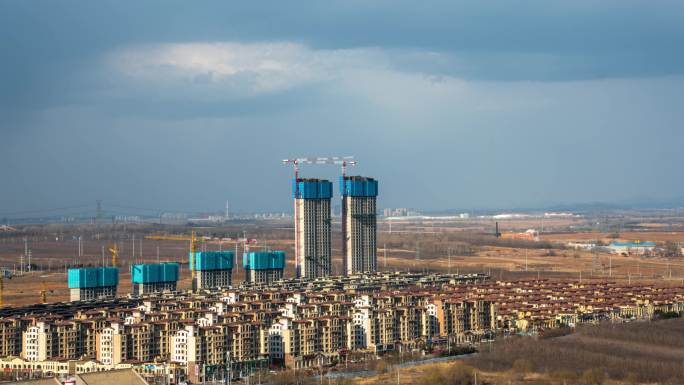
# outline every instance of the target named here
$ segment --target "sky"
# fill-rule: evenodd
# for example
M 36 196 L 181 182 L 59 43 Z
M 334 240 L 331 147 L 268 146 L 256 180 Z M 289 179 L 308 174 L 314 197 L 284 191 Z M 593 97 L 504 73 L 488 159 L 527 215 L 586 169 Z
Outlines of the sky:
M 537 207 L 567 203 L 673 199 L 684 196 L 684 180 L 681 173 L 684 132 L 684 2 L 618 0 L 540 1 L 372 1 L 230 2 L 10 1 L 0 2 L 0 214 L 102 203 L 172 211 L 222 210 L 227 200 L 235 211 L 291 211 L 291 168 L 279 164 L 283 158 L 354 155 L 359 163 L 350 173 L 376 177 L 380 183 L 379 207 L 412 207 L 426 210 Z M 302 166 L 302 176 L 337 179 L 340 170 L 334 166 Z

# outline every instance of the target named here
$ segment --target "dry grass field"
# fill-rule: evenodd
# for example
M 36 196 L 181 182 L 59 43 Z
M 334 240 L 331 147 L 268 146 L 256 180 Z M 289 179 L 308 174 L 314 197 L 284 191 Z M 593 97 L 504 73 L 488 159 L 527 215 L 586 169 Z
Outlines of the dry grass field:
M 330 384 L 392 385 L 396 384 L 435 385 L 471 385 L 475 384 L 504 385 L 566 385 L 570 384 L 589 385 L 678 384 L 682 384 L 684 344 L 680 338 L 684 329 L 684 319 L 671 319 L 652 322 L 640 322 L 581 327 L 573 333 L 548 338 L 540 337 L 513 337 L 480 347 L 478 354 L 465 357 L 450 362 L 418 364 L 407 367 L 396 368 L 388 358 L 374 363 L 375 373 L 369 376 L 349 379 L 333 379 Z M 303 377 L 298 380 L 305 385 L 321 383 L 315 376 Z M 279 381 L 277 385 L 287 385 L 296 381 Z

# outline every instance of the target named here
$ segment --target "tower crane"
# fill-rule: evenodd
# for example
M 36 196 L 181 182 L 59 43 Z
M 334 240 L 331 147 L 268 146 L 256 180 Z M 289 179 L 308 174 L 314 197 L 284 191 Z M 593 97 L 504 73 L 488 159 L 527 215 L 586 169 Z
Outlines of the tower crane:
M 109 248 L 109 252 L 111 253 L 111 259 L 112 267 L 117 267 L 118 261 L 118 252 L 119 252 L 117 243 L 116 245 L 115 243 L 113 246 Z
M 299 178 L 299 165 L 305 163 L 309 164 L 313 163 L 311 158 L 298 158 L 294 159 L 286 159 L 282 160 L 282 165 L 292 165 L 294 170 L 294 189 L 295 201 L 299 195 L 299 186 L 298 182 Z M 296 231 L 297 227 L 296 223 L 298 216 L 297 217 L 298 211 L 296 200 L 294 207 L 295 231 L 295 258 L 300 258 L 297 254 L 299 250 L 299 236 Z M 300 264 L 298 260 L 296 261 L 297 267 L 297 275 L 299 275 L 299 268 Z
M 299 195 L 299 187 L 298 183 L 299 177 L 299 165 L 304 164 L 324 164 L 341 165 L 343 181 L 346 176 L 347 166 L 356 166 L 357 162 L 354 160 L 354 156 L 345 156 L 343 157 L 326 157 L 304 158 L 285 159 L 281 162 L 285 165 L 292 165 L 294 169 L 295 191 L 295 200 Z M 346 203 L 342 197 L 342 232 L 343 230 L 342 248 L 343 260 L 346 253 Z M 299 235 L 295 233 L 295 256 L 300 257 L 296 255 L 299 249 Z M 297 219 L 297 204 L 295 204 L 294 212 L 295 222 Z M 317 265 L 323 265 L 318 261 L 316 261 Z
M 198 240 L 195 231 L 192 231 L 190 236 L 176 235 L 155 235 L 145 236 L 145 239 L 156 240 L 167 240 L 186 241 L 190 241 L 190 259 L 189 261 L 192 281 L 193 289 L 195 284 L 195 257 L 197 250 L 197 242 Z
M 43 281 L 40 293 L 41 301 L 42 304 L 46 304 L 47 302 L 47 288 L 44 281 Z
M 346 265 L 347 257 L 346 258 L 347 250 L 347 241 L 348 237 L 347 232 L 346 216 L 347 212 L 347 203 L 343 194 L 341 198 L 341 218 L 342 240 L 341 250 L 343 263 L 344 274 L 346 274 L 347 269 Z M 342 177 L 342 184 L 346 183 L 346 174 L 348 166 L 354 166 L 358 163 L 354 160 L 352 156 L 341 158 L 329 158 L 330 160 L 325 164 L 332 164 L 341 165 Z M 344 190 L 345 186 L 344 185 L 340 187 Z

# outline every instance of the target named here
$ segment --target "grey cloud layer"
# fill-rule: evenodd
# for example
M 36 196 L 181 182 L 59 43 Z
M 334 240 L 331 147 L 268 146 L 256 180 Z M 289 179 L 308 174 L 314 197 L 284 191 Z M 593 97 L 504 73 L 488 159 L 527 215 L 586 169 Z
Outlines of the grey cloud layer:
M 35 207 L 41 202 L 80 203 L 101 200 L 182 210 L 220 208 L 226 198 L 243 210 L 288 210 L 288 171 L 277 165 L 283 156 L 355 154 L 361 161 L 358 172 L 376 175 L 383 183 L 382 205 L 432 208 L 533 206 L 563 202 L 606 201 L 642 196 L 667 197 L 684 195 L 684 184 L 677 178 L 684 91 L 684 2 L 588 1 L 566 2 L 530 1 L 486 3 L 476 2 L 321 2 L 236 5 L 232 3 L 147 2 L 134 4 L 74 2 L 3 2 L 0 6 L 0 49 L 6 54 L 0 65 L 1 161 L 12 166 L 1 169 L 0 177 L 8 183 L 0 200 L 0 212 Z M 334 178 L 335 170 L 304 171 Z M 634 175 L 646 183 L 634 184 Z

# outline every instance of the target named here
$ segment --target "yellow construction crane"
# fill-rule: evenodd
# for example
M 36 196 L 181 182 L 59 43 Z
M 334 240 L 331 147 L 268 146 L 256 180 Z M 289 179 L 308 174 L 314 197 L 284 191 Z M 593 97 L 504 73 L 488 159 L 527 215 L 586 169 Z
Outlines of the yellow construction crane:
M 42 304 L 46 304 L 47 302 L 47 289 L 45 284 L 43 281 L 41 292 L 40 290 L 41 302 Z
M 145 239 L 154 240 L 167 240 L 186 241 L 190 241 L 190 257 L 189 261 L 191 273 L 192 283 L 194 288 L 195 274 L 195 257 L 197 250 L 197 242 L 198 240 L 195 231 L 192 231 L 190 236 L 176 235 L 155 235 L 145 236 Z M 201 240 L 204 241 L 204 239 Z
M 109 249 L 110 254 L 111 252 L 111 259 L 112 267 L 116 267 L 118 263 L 118 246 L 116 243 L 111 247 Z

